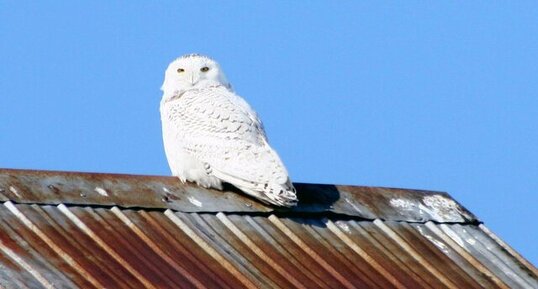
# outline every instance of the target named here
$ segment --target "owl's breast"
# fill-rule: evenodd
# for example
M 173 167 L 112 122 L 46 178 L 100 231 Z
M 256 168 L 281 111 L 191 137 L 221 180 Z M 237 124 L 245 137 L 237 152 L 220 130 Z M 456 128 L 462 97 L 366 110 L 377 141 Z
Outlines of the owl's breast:
M 224 91 L 220 89 L 204 89 L 206 90 L 192 91 L 185 92 L 180 98 L 164 103 L 161 109 L 163 126 L 170 130 L 174 131 L 175 135 L 180 138 L 186 138 L 193 137 L 198 140 L 203 139 L 217 139 L 228 140 L 233 139 L 246 141 L 252 143 L 261 143 L 265 137 L 262 127 L 253 114 L 248 111 L 237 102 L 237 96 L 233 95 L 228 91 Z

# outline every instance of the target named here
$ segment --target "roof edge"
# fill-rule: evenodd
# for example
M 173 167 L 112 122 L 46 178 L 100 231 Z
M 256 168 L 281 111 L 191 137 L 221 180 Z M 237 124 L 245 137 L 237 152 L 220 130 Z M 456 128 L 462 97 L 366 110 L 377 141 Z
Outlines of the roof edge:
M 295 183 L 299 200 L 298 206 L 290 209 L 275 207 L 263 204 L 243 194 L 231 186 L 222 191 L 202 188 L 192 183 L 181 183 L 176 177 L 98 173 L 92 173 L 12 169 L 0 169 L 0 201 L 12 201 L 18 203 L 35 203 L 49 205 L 65 204 L 95 206 L 118 206 L 126 208 L 168 209 L 183 212 L 269 213 L 329 213 L 340 214 L 368 219 L 382 219 L 392 221 L 427 222 L 432 221 L 442 223 L 476 223 L 479 219 L 444 192 L 376 187 Z

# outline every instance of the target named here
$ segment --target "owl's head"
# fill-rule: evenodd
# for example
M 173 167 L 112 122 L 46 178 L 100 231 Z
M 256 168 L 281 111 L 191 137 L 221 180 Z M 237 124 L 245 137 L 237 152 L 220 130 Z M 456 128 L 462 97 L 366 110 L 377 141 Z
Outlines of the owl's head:
M 165 73 L 165 79 L 161 89 L 166 94 L 173 94 L 191 89 L 197 89 L 220 85 L 231 88 L 227 80 L 218 63 L 211 58 L 197 54 L 188 54 L 176 59 L 170 63 Z

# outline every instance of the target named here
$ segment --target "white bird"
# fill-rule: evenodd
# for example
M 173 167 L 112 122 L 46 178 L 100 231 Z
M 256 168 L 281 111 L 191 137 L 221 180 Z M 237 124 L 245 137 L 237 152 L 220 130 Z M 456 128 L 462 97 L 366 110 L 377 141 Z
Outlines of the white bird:
M 291 182 L 286 169 L 278 155 L 269 145 L 262 123 L 255 112 L 246 101 L 234 92 L 217 62 L 207 57 L 196 54 L 190 54 L 181 57 L 170 63 L 165 73 L 165 78 L 162 87 L 163 94 L 160 107 L 165 152 L 173 175 L 178 177 L 182 182 L 189 181 L 207 188 L 222 189 L 223 182 L 230 183 L 244 192 L 270 204 L 289 207 L 297 203 L 296 191 Z

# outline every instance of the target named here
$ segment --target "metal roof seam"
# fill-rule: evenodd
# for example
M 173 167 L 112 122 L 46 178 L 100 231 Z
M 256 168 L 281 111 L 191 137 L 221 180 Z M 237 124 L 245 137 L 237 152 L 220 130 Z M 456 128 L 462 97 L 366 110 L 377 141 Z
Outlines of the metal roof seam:
M 315 283 L 320 287 L 329 287 L 326 280 L 322 280 L 323 278 L 319 277 L 316 270 L 311 270 L 310 266 L 305 266 L 304 260 L 299 260 L 298 256 L 296 255 L 288 248 L 283 244 L 281 244 L 283 240 L 277 236 L 266 231 L 265 224 L 261 224 L 260 220 L 256 220 L 253 218 L 261 218 L 259 217 L 255 217 L 245 216 L 247 223 L 251 226 L 262 236 L 264 240 L 269 242 L 273 247 L 276 251 L 285 256 L 287 260 L 295 266 L 295 269 L 302 273 L 307 279 Z
M 253 289 L 259 288 L 242 274 L 227 259 L 222 256 L 212 247 L 204 240 L 197 234 L 185 223 L 181 219 L 176 216 L 172 210 L 166 210 L 164 214 L 176 225 L 184 232 L 199 246 L 207 253 L 223 266 L 226 269 L 246 287 Z
M 205 189 L 191 183 L 182 184 L 174 177 L 67 172 L 0 169 L 0 188 L 5 195 L 0 194 L 0 199 L 44 205 L 72 204 L 93 206 L 97 205 L 110 206 L 116 205 L 121 208 L 148 209 L 154 208 L 171 209 L 181 212 L 273 212 L 281 217 L 282 210 L 256 202 L 246 196 L 228 188 L 224 191 Z M 337 213 L 360 217 L 371 220 L 375 218 L 390 220 L 422 221 L 431 220 L 443 222 L 466 222 L 477 218 L 445 193 L 437 192 L 388 188 L 294 183 L 301 201 L 296 207 L 284 212 L 308 215 L 315 212 L 323 214 Z M 194 197 L 197 201 L 195 206 L 191 201 Z
M 432 263 L 442 263 L 447 265 L 444 266 L 443 273 L 451 280 L 457 280 L 458 285 L 464 288 L 493 288 L 494 284 L 489 279 L 485 278 L 472 266 L 461 256 L 447 244 L 429 229 L 423 224 L 408 224 L 405 227 L 405 234 L 411 234 L 411 236 L 407 236 L 407 242 L 412 243 L 415 236 L 424 240 L 423 242 L 416 242 L 417 245 L 424 244 L 418 250 L 424 255 L 429 257 Z M 430 252 L 425 248 L 431 248 Z
M 152 283 L 136 270 L 123 258 L 117 253 L 105 242 L 98 236 L 83 222 L 72 212 L 65 206 L 65 205 L 61 204 L 57 206 L 59 210 L 81 230 L 87 235 L 92 238 L 95 242 L 128 271 L 148 288 L 156 288 Z
M 113 207 L 111 210 L 119 219 L 148 245 L 155 253 L 192 283 L 196 288 L 207 288 L 197 279 L 160 249 L 158 245 L 154 242 L 124 214 L 116 207 Z
M 216 269 L 213 267 L 211 262 L 200 262 L 200 257 L 193 252 L 193 248 L 189 248 L 188 245 L 197 246 L 195 247 L 205 252 L 202 248 L 193 242 L 189 242 L 190 238 L 175 224 L 167 217 L 163 214 L 158 213 L 157 215 L 153 212 L 149 213 L 142 210 L 135 212 L 141 216 L 142 220 L 155 230 L 159 235 L 151 236 L 165 242 L 171 246 L 166 250 L 168 255 L 173 256 L 178 253 L 181 252 L 181 257 L 186 258 L 189 263 L 184 266 L 189 266 L 188 269 L 197 273 L 204 274 L 202 280 L 206 281 L 210 279 L 213 284 L 218 284 L 223 289 L 229 289 L 234 288 L 236 283 L 229 283 L 235 281 L 234 277 L 222 278 L 222 274 L 226 272 L 227 270 Z M 209 255 L 206 256 L 212 260 L 215 260 Z M 175 231 L 181 231 L 180 235 Z M 207 285 L 210 287 L 216 285 Z M 186 240 L 188 244 L 185 244 Z
M 178 216 L 183 219 L 186 223 L 194 228 L 204 237 L 207 242 L 218 250 L 220 254 L 229 258 L 243 274 L 247 275 L 250 280 L 257 284 L 258 288 L 274 288 L 278 287 L 275 279 L 271 276 L 266 267 L 258 266 L 259 262 L 251 257 L 257 258 L 257 256 L 252 256 L 242 242 L 236 242 L 236 236 L 230 233 L 222 223 L 215 215 L 191 213 L 177 213 Z M 275 275 L 279 275 L 277 272 Z
M 10 170 L 0 169 L 0 267 L 0 288 L 145 288 L 303 288 L 538 288 L 538 269 L 492 233 L 470 212 L 445 193 L 414 190 L 368 187 L 306 184 L 295 184 L 301 201 L 298 206 L 288 210 L 262 205 L 228 187 L 224 192 L 199 187 L 192 183 L 182 184 L 174 177 L 143 176 Z
M 241 240 L 247 247 L 257 255 L 266 263 L 270 266 L 288 281 L 298 288 L 302 288 L 307 289 L 300 282 L 287 272 L 277 263 L 273 260 L 259 247 L 249 238 L 242 232 L 221 212 L 216 215 L 219 220 Z
M 439 280 L 434 276 L 419 262 L 394 239 L 381 230 L 379 227 L 372 223 L 361 223 L 353 221 L 350 224 L 359 231 L 363 231 L 363 233 L 369 235 L 373 243 L 379 248 L 390 256 L 390 254 L 394 255 L 394 262 L 401 268 L 407 272 L 412 273 L 416 276 L 414 279 L 419 284 L 425 288 L 434 288 L 439 287 Z M 434 277 L 434 283 L 430 277 Z
M 34 269 L 31 265 L 26 262 L 10 249 L 0 240 L 0 249 L 2 252 L 27 271 L 42 285 L 46 288 L 49 289 L 53 289 L 55 288 L 52 283 L 51 283 L 38 272 L 38 270 Z
M 360 263 L 355 261 L 350 257 L 355 255 L 345 254 L 347 245 L 327 229 L 325 224 L 320 219 L 297 219 L 281 219 L 296 235 L 308 236 L 303 240 L 306 244 L 308 240 L 316 241 L 308 244 L 318 252 L 319 251 L 320 256 L 329 263 L 335 268 L 339 268 L 341 273 L 344 277 L 354 281 L 359 280 L 363 283 L 354 283 L 355 287 L 364 288 L 388 287 L 391 283 L 382 277 L 377 278 L 377 271 L 370 266 L 362 258 Z M 307 234 L 300 231 L 296 231 L 291 225 L 296 222 Z M 331 255 L 321 255 L 326 251 Z M 344 267 L 341 269 L 335 265 L 336 262 L 340 267 Z M 362 264 L 367 264 L 366 266 L 362 266 Z
M 401 229 L 397 230 L 399 235 L 403 238 L 414 248 L 424 256 L 426 255 L 431 264 L 444 264 L 441 272 L 450 280 L 454 281 L 461 288 L 482 288 L 485 283 L 479 278 L 474 278 L 473 272 L 476 273 L 474 268 L 466 266 L 467 263 L 459 255 L 440 239 L 435 236 L 431 231 L 422 224 L 401 224 Z M 494 283 L 488 283 L 486 287 L 491 287 Z M 423 240 L 420 242 L 415 242 L 415 240 Z
M 367 218 L 340 212 L 334 212 L 330 211 L 322 212 L 300 212 L 276 210 L 277 211 L 223 211 L 222 213 L 242 216 L 259 217 L 267 217 L 274 215 L 280 218 L 292 218 L 296 217 L 305 218 L 337 218 L 341 220 L 370 221 L 379 220 L 384 221 L 403 222 L 411 224 L 426 224 L 428 221 L 438 225 L 443 224 L 451 225 L 453 224 L 478 225 L 483 225 L 483 222 L 479 220 L 453 221 L 447 221 L 425 220 L 421 221 L 413 220 L 393 220 L 385 218 Z M 208 214 L 211 215 L 215 215 L 219 213 L 214 211 L 194 211 L 182 210 L 171 208 L 152 208 L 137 206 L 124 206 L 117 204 L 96 204 L 74 203 L 62 203 L 60 204 L 68 208 L 75 207 L 80 207 L 98 209 L 111 209 L 115 207 L 121 210 L 138 210 L 162 212 L 163 213 L 168 210 L 179 213 L 196 213 L 200 215 Z M 48 202 L 35 202 L 31 201 L 27 202 L 21 201 L 9 200 L 9 202 L 16 205 L 58 206 L 59 204 Z M 527 260 L 526 264 L 529 264 Z
M 395 232 L 382 222 L 378 220 L 374 220 L 373 224 L 377 226 L 399 245 L 404 249 L 417 261 L 428 271 L 441 281 L 443 284 L 449 288 L 458 289 L 458 287 L 431 264 L 419 253 L 414 250 L 410 245 Z
M 188 280 L 181 275 L 165 262 L 158 255 L 156 256 L 152 250 L 147 248 L 147 244 L 140 241 L 139 237 L 108 209 L 93 209 L 85 208 L 82 210 L 72 210 L 73 213 L 87 224 L 89 228 L 107 244 L 111 246 L 109 247 L 127 262 L 132 265 L 133 269 L 140 274 L 146 276 L 148 281 L 153 284 L 158 280 L 176 288 L 185 288 L 181 286 L 186 283 L 192 286 Z
M 303 242 L 332 267 L 338 270 L 341 275 L 352 283 L 355 287 L 362 288 L 393 287 L 383 278 L 378 276 L 376 272 L 361 259 L 357 257 L 354 253 L 350 253 L 347 246 L 331 232 L 327 229 L 325 224 L 319 218 L 279 218 L 289 229 L 292 232 Z M 304 251 L 301 247 L 301 254 L 304 255 Z M 305 267 L 311 266 L 309 262 Z M 332 285 L 333 289 L 337 285 Z M 341 288 L 340 284 L 337 288 Z M 332 275 L 331 277 L 336 280 Z
M 312 249 L 308 246 L 295 234 L 284 224 L 274 215 L 270 215 L 268 219 L 295 243 L 306 253 L 319 263 L 322 267 L 334 276 L 341 284 L 347 288 L 357 288 L 347 280 L 322 258 Z
M 467 261 L 471 263 L 474 267 L 491 280 L 498 286 L 502 288 L 508 289 L 509 288 L 503 281 L 498 278 L 481 263 L 453 240 L 449 236 L 445 234 L 431 222 L 425 224 L 429 229 L 446 243 L 454 250 L 459 254 L 464 257 Z
M 82 231 L 73 223 L 55 206 L 37 206 L 33 205 L 30 207 L 40 215 L 32 217 L 34 222 L 47 221 L 46 227 L 41 226 L 56 244 L 61 247 L 81 265 L 93 277 L 99 280 L 100 283 L 109 285 L 113 284 L 119 289 L 128 289 L 133 288 L 129 281 L 135 278 L 118 263 L 105 251 L 89 236 Z M 117 271 L 119 265 L 123 269 L 121 272 Z M 19 205 L 23 211 L 24 207 L 29 205 Z M 24 213 L 30 217 L 31 211 Z M 81 280 L 74 275 L 69 277 Z M 87 257 L 83 258 L 78 258 L 82 255 Z M 71 208 L 74 209 L 82 210 L 82 208 Z
M 348 246 L 362 258 L 367 262 L 377 271 L 391 283 L 397 288 L 405 288 L 405 286 L 401 283 L 391 274 L 377 262 L 371 257 L 338 228 L 333 222 L 328 219 L 324 219 L 328 229 L 332 232 L 339 238 Z
M 465 228 L 462 228 L 457 225 L 450 226 L 440 225 L 442 231 L 454 240 L 458 238 L 457 243 L 463 243 L 460 246 L 467 250 L 467 246 L 465 246 L 465 241 L 472 240 L 472 247 L 476 248 L 479 253 L 489 262 L 493 263 L 496 267 L 500 269 L 499 277 L 504 281 L 511 281 L 524 288 L 530 288 L 533 286 L 518 275 L 513 271 L 513 267 L 509 265 L 495 252 L 488 249 L 492 245 L 489 243 L 493 240 L 481 238 L 479 235 L 472 238 Z M 456 228 L 459 232 L 454 232 Z M 506 284 L 512 287 L 512 284 Z
M 2 218 L 6 216 L 2 213 L 13 214 L 6 208 L 0 208 L 0 215 L 3 220 L 0 220 L 0 231 L 3 231 L 2 236 L 7 238 L 16 244 L 18 248 L 23 250 L 28 255 L 18 253 L 18 257 L 24 260 L 32 261 L 35 265 L 36 268 L 42 268 L 47 270 L 50 272 L 44 272 L 44 278 L 47 279 L 60 281 L 72 287 L 75 286 L 68 277 L 51 263 L 42 253 L 37 250 L 14 229 L 18 227 L 17 223 L 7 219 Z M 1 273 L 9 273 L 9 270 L 3 270 L 0 268 Z M 14 275 L 8 279 L 17 279 Z M 2 284 L 1 280 L 0 284 Z
M 90 283 L 95 286 L 99 288 L 104 286 L 77 262 L 66 252 L 57 245 L 41 230 L 26 217 L 12 202 L 8 201 L 3 204 L 9 209 L 9 211 L 12 213 L 29 229 L 45 242 L 49 247 L 73 268 L 77 271 L 82 275 L 87 278 Z
M 362 227 L 358 222 L 354 221 L 350 221 L 349 223 L 353 229 L 369 242 L 376 250 L 383 253 L 383 259 L 387 259 L 393 262 L 394 267 L 401 268 L 405 269 L 407 275 L 406 277 L 410 278 L 417 283 L 414 285 L 428 285 L 427 281 L 423 279 L 421 275 L 414 270 L 408 264 L 408 262 L 402 261 L 399 257 L 399 255 L 392 251 L 387 245 L 388 242 L 385 242 L 373 236 Z M 390 243 L 391 239 L 386 237 Z
M 180 274 L 157 254 L 137 235 L 114 214 L 109 209 L 93 209 L 85 208 L 82 210 L 72 210 L 74 214 L 86 223 L 90 229 L 106 243 L 119 255 L 132 266 L 135 271 L 146 277 L 148 281 L 158 287 L 161 282 L 178 289 L 183 287 L 184 284 L 188 284 L 190 289 L 193 286 L 186 277 Z
M 538 278 L 538 269 L 534 266 L 526 259 L 522 256 L 510 246 L 506 243 L 490 230 L 484 224 L 480 224 L 479 226 L 478 224 L 479 229 L 492 239 L 505 250 L 513 257 L 521 263 L 524 267 L 528 269 L 534 274 L 534 278 Z

